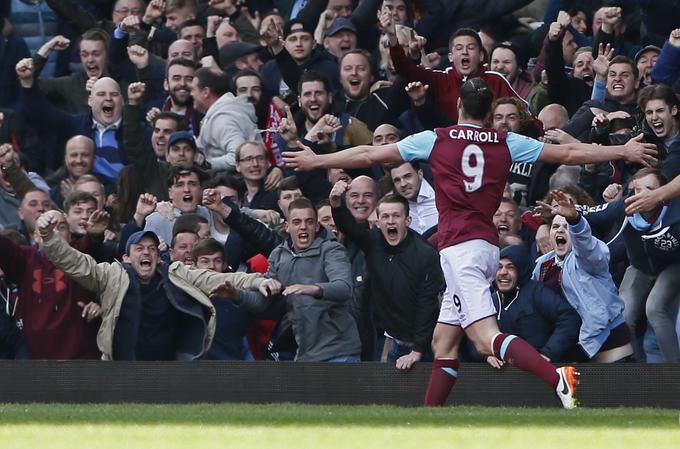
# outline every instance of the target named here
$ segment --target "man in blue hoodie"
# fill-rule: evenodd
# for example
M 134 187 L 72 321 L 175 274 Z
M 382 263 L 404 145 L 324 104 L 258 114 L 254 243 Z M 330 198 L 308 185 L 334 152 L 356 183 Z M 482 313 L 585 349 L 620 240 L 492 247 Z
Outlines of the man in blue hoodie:
M 518 335 L 532 345 L 547 359 L 553 362 L 562 362 L 569 361 L 568 352 L 577 344 L 581 320 L 579 315 L 568 302 L 542 283 L 531 279 L 532 264 L 527 249 L 522 245 L 513 245 L 501 249 L 499 267 L 495 281 L 496 290 L 493 296 L 499 325 L 502 332 Z M 492 366 L 499 368 L 504 363 L 491 355 L 487 360 Z

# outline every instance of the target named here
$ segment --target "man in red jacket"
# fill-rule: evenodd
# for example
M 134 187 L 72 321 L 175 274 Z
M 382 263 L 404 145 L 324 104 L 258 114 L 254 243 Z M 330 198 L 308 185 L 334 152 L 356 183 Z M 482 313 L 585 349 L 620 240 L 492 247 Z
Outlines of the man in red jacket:
M 101 356 L 96 343 L 96 337 L 99 326 L 99 306 L 91 300 L 96 296 L 83 288 L 61 271 L 57 269 L 38 247 L 18 245 L 8 238 L 0 235 L 0 266 L 7 280 L 20 288 L 15 308 L 15 316 L 22 328 L 30 359 L 96 359 Z M 58 230 L 67 241 L 72 240 L 68 224 L 63 213 L 56 211 L 51 212 L 59 215 Z
M 474 30 L 467 28 L 461 28 L 452 35 L 449 42 L 449 60 L 453 65 L 444 71 L 428 69 L 415 63 L 404 51 L 397 39 L 394 21 L 390 14 L 382 14 L 380 18 L 381 24 L 388 37 L 390 46 L 390 55 L 396 71 L 401 76 L 408 82 L 420 82 L 425 85 L 429 85 L 429 91 L 434 94 L 435 101 L 441 114 L 453 123 L 458 122 L 457 103 L 463 83 L 468 79 L 478 77 L 482 78 L 491 89 L 494 95 L 494 99 L 511 96 L 520 98 L 503 76 L 497 72 L 485 71 L 483 66 L 484 54 L 481 40 Z

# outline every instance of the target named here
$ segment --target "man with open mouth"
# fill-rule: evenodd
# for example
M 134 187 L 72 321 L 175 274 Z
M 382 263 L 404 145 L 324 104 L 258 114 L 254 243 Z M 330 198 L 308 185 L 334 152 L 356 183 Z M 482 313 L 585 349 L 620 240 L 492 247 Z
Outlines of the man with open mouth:
M 161 262 L 158 247 L 160 242 L 156 234 L 150 231 L 139 231 L 128 237 L 122 262 L 97 264 L 93 258 L 70 247 L 55 229 L 58 220 L 48 212 L 40 217 L 37 224 L 42 242 L 41 248 L 54 264 L 81 285 L 99 294 L 102 320 L 97 337 L 97 343 L 104 360 L 194 360 L 203 356 L 211 345 L 215 328 L 215 310 L 208 296 L 215 287 L 227 282 L 241 288 L 258 289 L 265 279 L 259 274 L 231 273 L 218 273 L 207 270 L 192 269 L 181 262 L 175 262 L 169 266 Z M 269 289 L 276 291 L 277 285 L 269 285 Z
M 555 368 L 525 341 L 514 335 L 499 332 L 489 286 L 498 266 L 498 234 L 491 218 L 500 203 L 512 161 L 580 164 L 622 159 L 645 164 L 656 162 L 655 145 L 641 143 L 642 134 L 620 146 L 603 147 L 580 143 L 557 145 L 540 142 L 524 136 L 483 128 L 484 121 L 489 113 L 494 95 L 489 85 L 481 78 L 471 78 L 464 83 L 457 104 L 459 124 L 434 131 L 423 131 L 397 143 L 378 146 L 363 145 L 335 153 L 319 155 L 300 143 L 301 150 L 282 154 L 287 166 L 298 171 L 306 171 L 321 168 L 356 168 L 406 160 L 427 160 L 432 169 L 437 191 L 439 215 L 439 245 L 442 265 L 447 287 L 433 338 L 435 357 L 425 402 L 429 406 L 444 404 L 458 376 L 458 349 L 464 335 L 471 339 L 480 353 L 497 357 L 537 376 L 554 389 L 563 407 L 569 409 L 576 407 L 575 392 L 579 376 L 573 367 Z
M 338 181 L 330 193 L 330 200 L 333 216 L 339 230 L 361 248 L 365 256 L 370 278 L 370 301 L 380 317 L 386 338 L 382 361 L 396 364 L 397 369 L 408 370 L 419 360 L 432 360 L 430 345 L 439 308 L 438 295 L 443 279 L 436 249 L 430 245 L 409 227 L 411 220 L 409 213 L 409 201 L 401 195 L 388 195 L 379 202 L 377 208 L 378 228 L 368 228 L 358 224 L 343 201 L 349 186 L 345 181 Z

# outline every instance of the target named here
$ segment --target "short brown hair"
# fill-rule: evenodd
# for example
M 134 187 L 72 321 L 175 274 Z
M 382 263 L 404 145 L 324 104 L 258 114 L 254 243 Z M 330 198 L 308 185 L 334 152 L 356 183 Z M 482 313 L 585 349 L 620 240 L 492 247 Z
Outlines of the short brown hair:
M 288 213 L 290 214 L 292 210 L 299 209 L 311 209 L 313 212 L 316 219 L 318 219 L 317 211 L 312 201 L 305 197 L 300 197 L 290 202 L 288 209 Z

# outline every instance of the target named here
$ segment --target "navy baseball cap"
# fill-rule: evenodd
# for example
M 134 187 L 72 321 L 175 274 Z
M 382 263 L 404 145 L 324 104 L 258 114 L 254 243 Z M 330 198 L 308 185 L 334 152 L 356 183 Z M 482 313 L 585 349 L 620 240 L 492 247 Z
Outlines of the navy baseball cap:
M 143 231 L 138 231 L 132 234 L 128 239 L 126 245 L 126 254 L 129 255 L 129 250 L 131 245 L 137 244 L 145 237 L 151 237 L 158 247 L 160 245 L 160 241 L 157 235 L 152 231 L 147 231 L 141 230 Z
M 325 38 L 326 37 L 332 36 L 342 30 L 347 30 L 357 34 L 357 30 L 351 20 L 345 17 L 337 17 L 333 22 L 329 28 L 328 28 L 324 34 Z
M 197 147 L 193 133 L 190 131 L 175 131 L 170 137 L 167 144 L 168 148 L 178 141 L 186 141 L 190 144 L 194 151 L 197 151 Z

